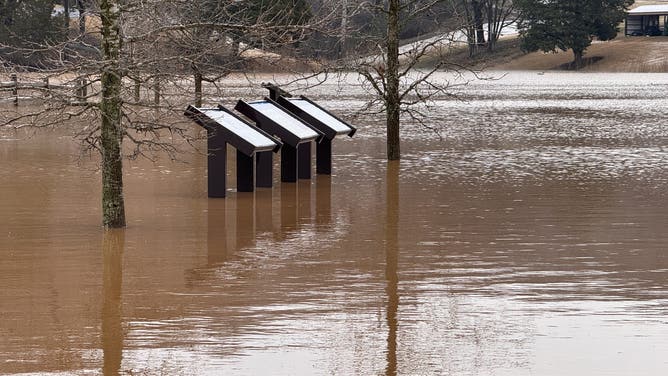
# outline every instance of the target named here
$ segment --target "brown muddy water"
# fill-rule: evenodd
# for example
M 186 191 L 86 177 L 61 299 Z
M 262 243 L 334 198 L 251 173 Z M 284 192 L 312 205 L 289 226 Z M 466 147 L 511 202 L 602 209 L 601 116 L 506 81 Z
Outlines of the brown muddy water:
M 354 119 L 360 129 L 354 139 L 338 139 L 334 145 L 334 175 L 249 193 L 235 193 L 233 171 L 228 199 L 206 198 L 206 157 L 198 153 L 184 154 L 185 163 L 139 161 L 125 163 L 128 229 L 104 234 L 100 227 L 99 178 L 94 160 L 77 160 L 78 146 L 63 131 L 42 131 L 27 139 L 21 132 L 0 132 L 0 374 L 152 375 L 665 375 L 668 369 L 668 76 L 659 74 L 592 74 L 515 72 L 497 81 L 473 82 L 456 90 L 462 99 L 442 99 L 430 110 L 431 124 L 442 127 L 442 141 L 430 131 L 408 124 L 403 128 L 403 161 L 388 164 L 384 159 L 382 118 L 367 114 Z M 352 76 L 345 85 L 329 84 L 310 90 L 310 95 L 346 118 L 363 102 L 364 91 Z M 244 90 L 230 88 L 230 103 Z

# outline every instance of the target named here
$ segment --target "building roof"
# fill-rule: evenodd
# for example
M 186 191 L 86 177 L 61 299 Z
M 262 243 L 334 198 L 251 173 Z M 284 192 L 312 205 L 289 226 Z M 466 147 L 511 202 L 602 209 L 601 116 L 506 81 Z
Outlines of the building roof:
M 640 6 L 629 11 L 628 14 L 631 15 L 668 15 L 668 4 L 666 5 L 648 5 Z

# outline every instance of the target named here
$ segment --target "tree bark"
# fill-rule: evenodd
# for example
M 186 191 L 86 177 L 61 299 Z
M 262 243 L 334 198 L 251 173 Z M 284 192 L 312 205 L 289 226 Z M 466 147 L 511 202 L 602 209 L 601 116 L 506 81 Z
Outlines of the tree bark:
M 77 0 L 77 7 L 79 11 L 79 32 L 82 37 L 86 32 L 86 18 L 84 13 L 85 11 L 85 6 L 83 0 Z
M 468 49 L 468 57 L 471 58 L 475 55 L 477 47 L 476 44 L 476 32 L 474 19 L 472 7 L 468 0 L 462 0 L 461 4 L 464 14 L 464 20 L 465 27 L 464 29 L 466 34 Z
M 387 89 L 385 95 L 385 99 L 387 122 L 387 156 L 388 160 L 400 160 L 400 137 L 399 133 L 400 121 L 400 105 L 399 82 L 399 39 L 400 27 L 399 22 L 400 4 L 400 0 L 390 0 L 388 12 L 387 47 L 387 54 L 386 59 L 387 63 L 386 78 Z
M 574 49 L 573 48 L 574 57 L 573 66 L 574 70 L 578 70 L 582 68 L 584 64 L 583 57 L 584 50 Z
M 197 107 L 201 107 L 202 105 L 202 86 L 203 76 L 197 65 L 193 63 L 192 66 L 194 76 L 195 94 L 195 106 Z
M 117 228 L 126 226 L 123 194 L 122 145 L 123 132 L 121 122 L 121 109 L 122 103 L 120 95 L 122 82 L 119 61 L 121 42 L 119 23 L 120 6 L 118 0 L 101 0 L 100 5 L 100 13 L 102 24 L 102 46 L 103 58 L 107 62 L 103 70 L 101 79 L 102 95 L 100 106 L 102 118 L 101 135 L 102 167 L 102 195 L 103 225 L 108 228 Z
M 348 5 L 347 0 L 343 0 L 342 3 L 341 28 L 340 26 L 340 39 L 338 55 L 339 58 L 345 58 L 347 54 L 347 48 L 348 26 Z
M 497 22 L 498 20 L 499 10 L 495 1 L 491 0 L 486 0 L 487 29 L 488 30 L 487 43 L 487 48 L 488 52 L 492 52 L 494 49 L 498 38 L 499 26 Z
M 70 16 L 69 0 L 63 0 L 64 16 L 64 20 L 65 32 L 67 36 L 69 32 Z
M 467 35 L 468 53 L 468 57 L 471 58 L 475 56 L 477 48 L 475 34 L 475 28 L 471 26 L 467 26 Z
M 484 45 L 485 43 L 484 25 L 482 4 L 477 0 L 473 0 L 471 3 L 473 9 L 474 23 L 476 34 L 476 41 L 477 45 Z

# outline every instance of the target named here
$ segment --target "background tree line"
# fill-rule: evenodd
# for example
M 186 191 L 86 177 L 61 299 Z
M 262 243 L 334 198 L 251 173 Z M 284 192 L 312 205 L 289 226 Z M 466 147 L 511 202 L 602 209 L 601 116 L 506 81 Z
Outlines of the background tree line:
M 162 41 L 167 49 L 171 43 L 190 50 L 208 50 L 199 63 L 191 67 L 196 71 L 203 69 L 211 62 L 233 67 L 232 59 L 239 63 L 239 46 L 253 47 L 309 59 L 334 59 L 362 53 L 373 53 L 376 48 L 375 43 L 370 41 L 385 36 L 385 17 L 374 9 L 388 4 L 388 0 L 377 0 L 366 2 L 354 2 L 350 0 L 282 0 L 269 2 L 260 0 L 221 1 L 203 0 L 189 2 L 171 0 L 163 2 L 165 11 L 155 14 L 146 14 L 154 24 L 169 22 L 198 21 L 203 25 L 193 36 L 186 48 L 179 40 Z M 546 1 L 532 0 L 443 0 L 427 1 L 405 0 L 400 2 L 402 7 L 416 9 L 410 23 L 402 25 L 399 35 L 400 40 L 406 41 L 446 32 L 462 31 L 467 39 L 470 57 L 482 51 L 494 51 L 503 29 L 519 20 L 518 28 L 522 31 L 522 48 L 527 51 L 541 50 L 545 51 L 573 49 L 575 67 L 581 66 L 584 51 L 594 37 L 605 40 L 616 37 L 618 23 L 622 21 L 627 9 L 633 4 L 632 0 Z M 49 62 L 46 46 L 53 46 L 66 40 L 73 31 L 69 27 L 68 12 L 53 13 L 53 5 L 61 5 L 66 9 L 78 9 L 81 15 L 79 22 L 80 36 L 85 34 L 85 15 L 94 14 L 99 10 L 93 0 L 1 0 L 0 5 L 0 50 L 4 63 L 14 63 L 28 68 L 39 69 Z M 283 31 L 274 30 L 275 37 L 249 35 L 227 31 L 222 38 L 229 43 L 230 49 L 223 52 L 220 48 L 207 48 L 210 42 L 223 34 L 204 25 L 225 21 L 248 25 L 255 23 L 270 25 L 305 25 L 313 18 L 327 14 L 328 23 L 309 29 L 308 35 L 295 36 Z M 285 43 L 293 38 L 295 43 Z M 175 10 L 170 14 L 166 9 Z
M 304 25 L 314 18 L 327 18 L 329 22 L 310 29 L 308 37 L 298 37 L 299 42 L 286 49 L 285 39 L 273 39 L 228 31 L 224 36 L 235 42 L 235 46 L 241 44 L 291 54 L 305 58 L 337 58 L 351 53 L 370 52 L 376 47 L 373 43 L 363 43 L 370 38 L 381 38 L 386 32 L 382 17 L 373 8 L 388 4 L 388 0 L 377 0 L 366 2 L 355 2 L 351 0 L 281 0 L 275 1 L 251 0 L 229 1 L 202 0 L 187 2 L 169 0 L 163 2 L 163 7 L 153 7 L 161 12 L 154 14 L 143 14 L 152 23 L 185 21 L 198 21 L 202 26 L 196 36 L 203 39 L 193 41 L 191 49 L 196 49 L 221 34 L 204 25 L 227 20 L 249 25 L 255 23 L 278 25 Z M 85 0 L 1 0 L 0 5 L 0 46 L 4 46 L 3 57 L 5 64 L 12 63 L 42 69 L 45 59 L 33 50 L 43 50 L 44 44 L 52 46 L 69 38 L 74 31 L 69 25 L 69 11 L 54 13 L 54 6 L 59 5 L 70 11 L 75 9 L 79 11 L 79 35 L 86 35 L 86 17 L 98 18 L 99 8 L 98 1 Z M 438 33 L 464 30 L 473 54 L 484 46 L 487 50 L 494 50 L 502 29 L 515 19 L 515 8 L 512 0 L 449 0 L 423 1 L 410 0 L 401 2 L 416 11 L 411 23 L 403 25 L 399 36 L 401 40 L 410 40 Z M 136 7 L 151 8 L 141 2 L 126 1 L 126 7 L 136 3 Z M 16 47 L 25 47 L 24 53 L 17 52 Z M 14 47 L 13 53 L 9 53 L 7 47 Z M 89 38 L 87 42 L 93 44 L 97 41 Z

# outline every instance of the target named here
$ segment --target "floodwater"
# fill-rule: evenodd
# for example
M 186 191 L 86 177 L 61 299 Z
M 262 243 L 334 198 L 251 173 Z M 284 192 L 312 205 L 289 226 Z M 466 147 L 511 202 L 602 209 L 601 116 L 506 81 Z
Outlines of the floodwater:
M 95 160 L 78 160 L 78 145 L 60 131 L 42 131 L 27 139 L 22 132 L 0 132 L 0 374 L 99 375 L 668 375 L 668 76 L 659 74 L 596 74 L 516 72 L 494 81 L 478 81 L 454 89 L 460 97 L 440 100 L 429 111 L 432 126 L 442 127 L 441 139 L 429 130 L 407 123 L 403 130 L 402 162 L 385 162 L 382 117 L 366 114 L 355 119 L 358 135 L 334 142 L 334 175 L 249 193 L 236 193 L 232 168 L 227 199 L 206 198 L 206 157 L 198 153 L 184 154 L 185 163 L 137 161 L 125 163 L 128 229 L 104 233 L 100 227 L 99 178 Z M 363 90 L 352 77 L 346 85 L 326 84 L 310 91 L 310 95 L 346 118 L 363 102 Z

